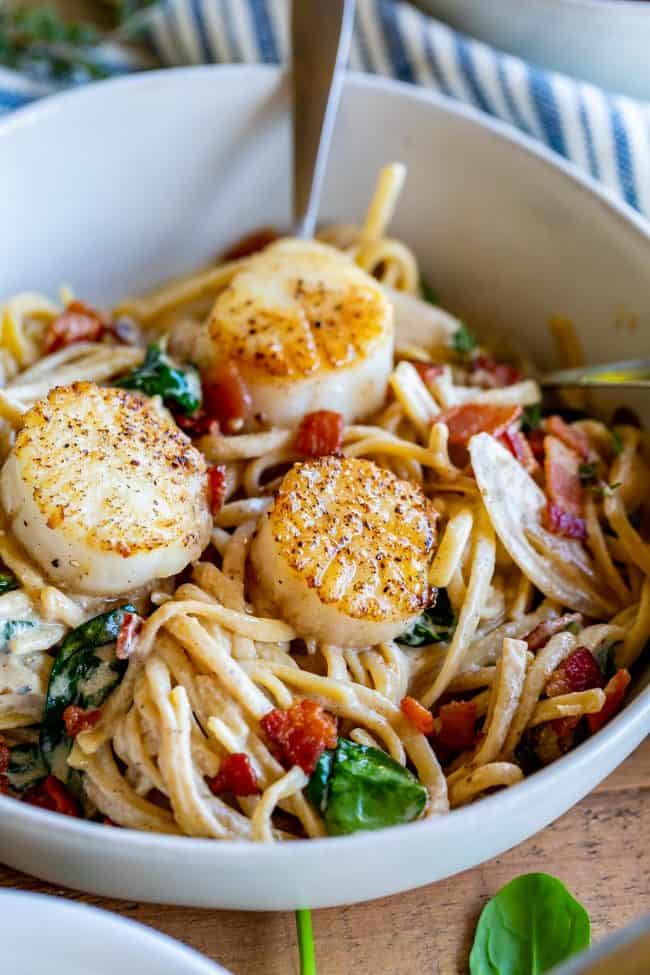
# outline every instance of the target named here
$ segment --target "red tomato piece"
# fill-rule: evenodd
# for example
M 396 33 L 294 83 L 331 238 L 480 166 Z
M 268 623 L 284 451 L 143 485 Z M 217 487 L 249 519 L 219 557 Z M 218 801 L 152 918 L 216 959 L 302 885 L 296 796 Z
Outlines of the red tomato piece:
M 137 636 L 142 628 L 144 621 L 137 613 L 125 612 L 118 634 L 116 646 L 116 657 L 121 660 L 126 660 L 131 654 L 134 648 Z
M 552 415 L 546 419 L 545 424 L 547 433 L 553 435 L 561 441 L 570 449 L 577 453 L 581 459 L 586 460 L 589 455 L 589 444 L 588 439 L 584 433 L 573 425 L 568 424 L 563 418 L 558 415 Z
M 225 465 L 213 465 L 208 470 L 208 485 L 210 509 L 213 515 L 218 514 L 222 507 L 225 499 L 227 485 L 226 480 L 226 469 Z
M 523 376 L 521 371 L 515 367 L 507 363 L 502 363 L 498 362 L 491 357 L 483 355 L 479 355 L 473 359 L 470 368 L 472 372 L 487 372 L 493 381 L 492 385 L 496 388 L 500 388 L 512 385 L 522 380 Z
M 299 765 L 307 775 L 312 773 L 324 750 L 336 747 L 337 741 L 336 719 L 320 705 L 310 700 L 302 700 L 293 704 L 288 710 L 274 709 L 262 718 L 260 724 L 268 740 L 272 743 L 275 756 L 282 764 L 288 767 Z
M 418 373 L 423 382 L 427 385 L 433 380 L 439 376 L 444 372 L 444 366 L 417 360 L 408 360 Z
M 619 710 L 623 702 L 631 677 L 627 669 L 621 669 L 612 677 L 604 689 L 606 697 L 604 705 L 598 713 L 587 715 L 587 721 L 591 732 L 594 733 L 602 728 Z
M 66 731 L 66 735 L 71 738 L 75 738 L 78 734 L 91 728 L 98 722 L 101 716 L 101 709 L 90 710 L 86 710 L 74 705 L 69 705 L 64 711 L 62 715 Z
M 25 802 L 47 810 L 74 817 L 80 817 L 79 807 L 76 801 L 61 782 L 54 775 L 48 775 L 44 780 L 27 790 L 23 798 Z
M 343 441 L 344 419 L 341 413 L 325 410 L 320 410 L 306 414 L 303 418 L 296 433 L 295 446 L 297 451 L 305 456 L 316 457 L 330 455 L 339 451 Z
M 228 261 L 241 259 L 249 256 L 261 250 L 278 239 L 279 235 L 272 227 L 262 227 L 257 230 L 252 232 L 230 246 L 223 254 L 223 260 Z
M 531 652 L 535 652 L 543 647 L 548 641 L 550 637 L 566 629 L 572 623 L 582 624 L 582 616 L 578 613 L 573 613 L 542 621 L 531 630 L 524 639 L 526 639 L 528 648 Z
M 259 793 L 260 789 L 255 773 L 246 754 L 242 753 L 234 753 L 226 756 L 222 763 L 218 773 L 209 783 L 210 790 L 216 795 L 227 791 L 237 796 L 251 796 Z
M 228 360 L 219 365 L 211 374 L 208 381 L 203 384 L 203 404 L 205 413 L 212 418 L 218 420 L 222 429 L 226 432 L 231 433 L 241 428 L 244 422 L 250 415 L 252 407 L 252 402 L 249 390 L 235 362 Z
M 425 735 L 431 734 L 434 729 L 434 721 L 432 713 L 411 696 L 405 696 L 400 703 L 400 709 L 410 723 L 421 733 Z
M 524 434 L 514 428 L 510 428 L 502 433 L 498 438 L 521 464 L 528 473 L 534 473 L 538 468 L 538 464 L 534 454 L 530 445 Z
M 462 751 L 470 748 L 476 743 L 476 733 L 475 728 L 477 719 L 476 706 L 473 700 L 464 701 L 452 701 L 441 706 L 438 713 L 434 738 L 434 747 L 437 742 L 454 751 Z
M 61 314 L 49 324 L 45 337 L 44 350 L 48 355 L 71 344 L 82 341 L 99 341 L 106 329 L 106 323 L 97 311 L 77 300 L 69 303 Z
M 585 519 L 565 511 L 560 507 L 549 502 L 544 511 L 544 522 L 546 527 L 551 533 L 578 540 L 585 540 L 587 537 L 587 528 Z
M 467 446 L 471 438 L 478 433 L 485 432 L 497 437 L 510 427 L 522 414 L 522 409 L 519 405 L 506 406 L 478 403 L 468 403 L 463 405 L 452 407 L 442 412 L 436 417 L 435 422 L 445 423 L 449 431 L 449 443 L 453 445 Z
M 561 663 L 551 675 L 545 686 L 546 694 L 551 698 L 559 695 L 589 690 L 595 688 L 602 688 L 606 682 L 599 666 L 590 650 L 586 647 L 579 646 Z

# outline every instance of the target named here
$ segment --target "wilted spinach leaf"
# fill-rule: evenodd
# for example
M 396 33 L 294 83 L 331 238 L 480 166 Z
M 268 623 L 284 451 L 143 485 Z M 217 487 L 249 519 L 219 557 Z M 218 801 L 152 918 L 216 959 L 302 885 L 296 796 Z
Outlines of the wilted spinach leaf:
M 449 641 L 453 635 L 456 619 L 446 589 L 439 589 L 437 595 L 436 602 L 417 618 L 406 631 L 396 638 L 397 643 L 409 646 L 416 647 L 438 642 Z

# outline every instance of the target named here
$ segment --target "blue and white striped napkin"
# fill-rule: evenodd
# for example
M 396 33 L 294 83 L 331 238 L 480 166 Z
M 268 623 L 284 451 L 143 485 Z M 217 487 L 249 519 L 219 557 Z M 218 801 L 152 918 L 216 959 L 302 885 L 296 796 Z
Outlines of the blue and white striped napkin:
M 422 13 L 405 0 L 358 0 L 350 67 L 429 87 L 496 117 L 549 146 L 600 181 L 645 215 L 650 217 L 650 104 L 601 90 L 596 86 L 556 73 L 547 71 L 460 34 Z M 287 59 L 289 0 L 162 0 L 141 18 L 138 36 L 150 46 L 155 64 L 183 65 L 207 62 L 279 62 Z M 8 111 L 50 91 L 53 87 L 0 69 L 0 111 Z M 113 74 L 148 66 L 114 45 L 103 45 L 98 55 Z

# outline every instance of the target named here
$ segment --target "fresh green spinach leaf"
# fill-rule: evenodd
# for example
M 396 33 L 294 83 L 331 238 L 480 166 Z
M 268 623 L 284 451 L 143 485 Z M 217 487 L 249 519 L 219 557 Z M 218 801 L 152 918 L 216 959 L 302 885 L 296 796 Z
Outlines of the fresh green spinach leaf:
M 85 708 L 98 708 L 122 678 L 127 662 L 116 659 L 114 645 L 126 612 L 135 612 L 133 606 L 127 604 L 90 620 L 71 631 L 60 645 L 50 676 L 40 734 L 40 746 L 43 758 L 49 770 L 64 782 L 68 779 L 67 757 L 71 747 L 71 740 L 66 735 L 63 713 L 70 704 Z
M 310 779 L 306 792 L 308 799 L 322 812 L 329 835 L 341 835 L 364 830 L 372 830 L 413 821 L 423 812 L 427 797 L 426 790 L 412 772 L 402 766 L 381 750 L 357 744 L 341 737 L 335 750 L 324 753 Z
M 437 595 L 436 602 L 423 613 L 396 639 L 397 643 L 413 647 L 417 647 L 439 642 L 445 642 L 451 639 L 456 625 L 456 619 L 446 589 L 439 589 Z
M 558 964 L 588 947 L 590 940 L 590 921 L 587 913 L 558 879 L 544 873 L 532 873 L 514 879 L 499 891 L 487 904 L 481 913 L 470 958 L 470 975 L 541 975 Z
M 3 594 L 15 590 L 19 587 L 19 582 L 13 573 L 7 571 L 3 572 L 0 572 L 0 594 Z
M 532 403 L 528 406 L 524 406 L 524 414 L 521 419 L 521 428 L 524 433 L 530 433 L 531 430 L 538 430 L 542 420 L 542 403 Z
M 460 356 L 468 356 L 474 351 L 478 344 L 475 334 L 462 322 L 452 338 L 452 347 Z
M 144 362 L 130 373 L 116 381 L 116 385 L 126 389 L 137 390 L 149 396 L 159 395 L 166 404 L 186 414 L 193 414 L 200 408 L 202 401 L 201 383 L 197 370 L 188 364 L 180 368 L 168 357 L 159 344 L 153 343 L 148 346 Z
M 6 773 L 11 788 L 15 791 L 20 792 L 28 788 L 47 775 L 48 771 L 42 757 L 40 748 L 38 744 L 17 744 L 10 748 L 9 766 Z

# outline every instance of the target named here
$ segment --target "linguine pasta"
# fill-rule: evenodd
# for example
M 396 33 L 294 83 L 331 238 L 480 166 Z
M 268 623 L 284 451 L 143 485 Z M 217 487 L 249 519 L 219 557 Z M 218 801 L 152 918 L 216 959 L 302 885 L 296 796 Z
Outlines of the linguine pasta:
M 121 598 L 76 591 L 53 580 L 12 531 L 6 512 L 0 542 L 0 558 L 17 583 L 0 597 L 0 728 L 5 791 L 19 798 L 139 830 L 268 842 L 434 817 L 513 784 L 576 745 L 620 707 L 627 678 L 650 638 L 650 550 L 647 495 L 649 443 L 643 430 L 583 417 L 570 422 L 534 419 L 540 389 L 512 364 L 496 363 L 455 318 L 423 299 L 418 261 L 405 243 L 386 234 L 406 173 L 396 163 L 383 169 L 363 226 L 326 227 L 320 237 L 375 281 L 395 314 L 395 350 L 382 402 L 372 415 L 343 424 L 336 463 L 362 459 L 411 486 L 433 514 L 436 535 L 422 583 L 431 598 L 408 631 L 371 643 L 315 636 L 293 605 L 283 612 L 259 599 L 251 573 L 255 549 L 288 471 L 306 459 L 294 426 L 269 426 L 262 416 L 188 430 L 207 465 L 220 465 L 222 497 L 214 512 L 208 548 L 183 574 L 154 580 Z M 60 304 L 31 292 L 8 299 L 0 313 L 0 446 L 7 459 L 29 411 L 55 388 L 81 382 L 109 386 L 145 361 L 144 340 L 163 340 L 180 359 L 228 287 L 257 268 L 254 255 L 226 261 L 164 286 L 149 296 L 125 300 L 109 316 L 116 325 L 96 340 L 73 341 L 47 353 L 48 331 L 74 299 L 66 292 Z M 116 685 L 69 740 L 63 771 L 44 762 L 26 782 L 16 773 L 14 755 L 38 754 L 42 718 L 52 692 L 50 675 L 62 640 L 82 624 L 128 601 L 143 619 Z M 268 729 L 303 702 L 313 702 L 321 729 L 335 727 L 328 793 L 314 799 L 314 762 L 306 769 Z M 337 768 L 347 772 L 347 792 L 368 785 L 347 769 L 350 758 L 362 756 L 405 791 L 414 796 L 412 811 L 382 821 L 381 790 L 365 801 L 369 820 L 356 826 L 333 814 Z M 582 352 L 569 322 L 558 318 L 551 324 L 558 346 L 573 366 Z M 254 788 L 217 785 L 232 756 L 239 757 Z M 53 774 L 71 797 L 67 806 L 49 783 Z M 479 424 L 466 439 L 459 424 Z M 566 462 L 557 481 L 554 455 Z M 401 780 L 392 763 L 411 773 Z M 503 429 L 493 418 L 511 417 Z

